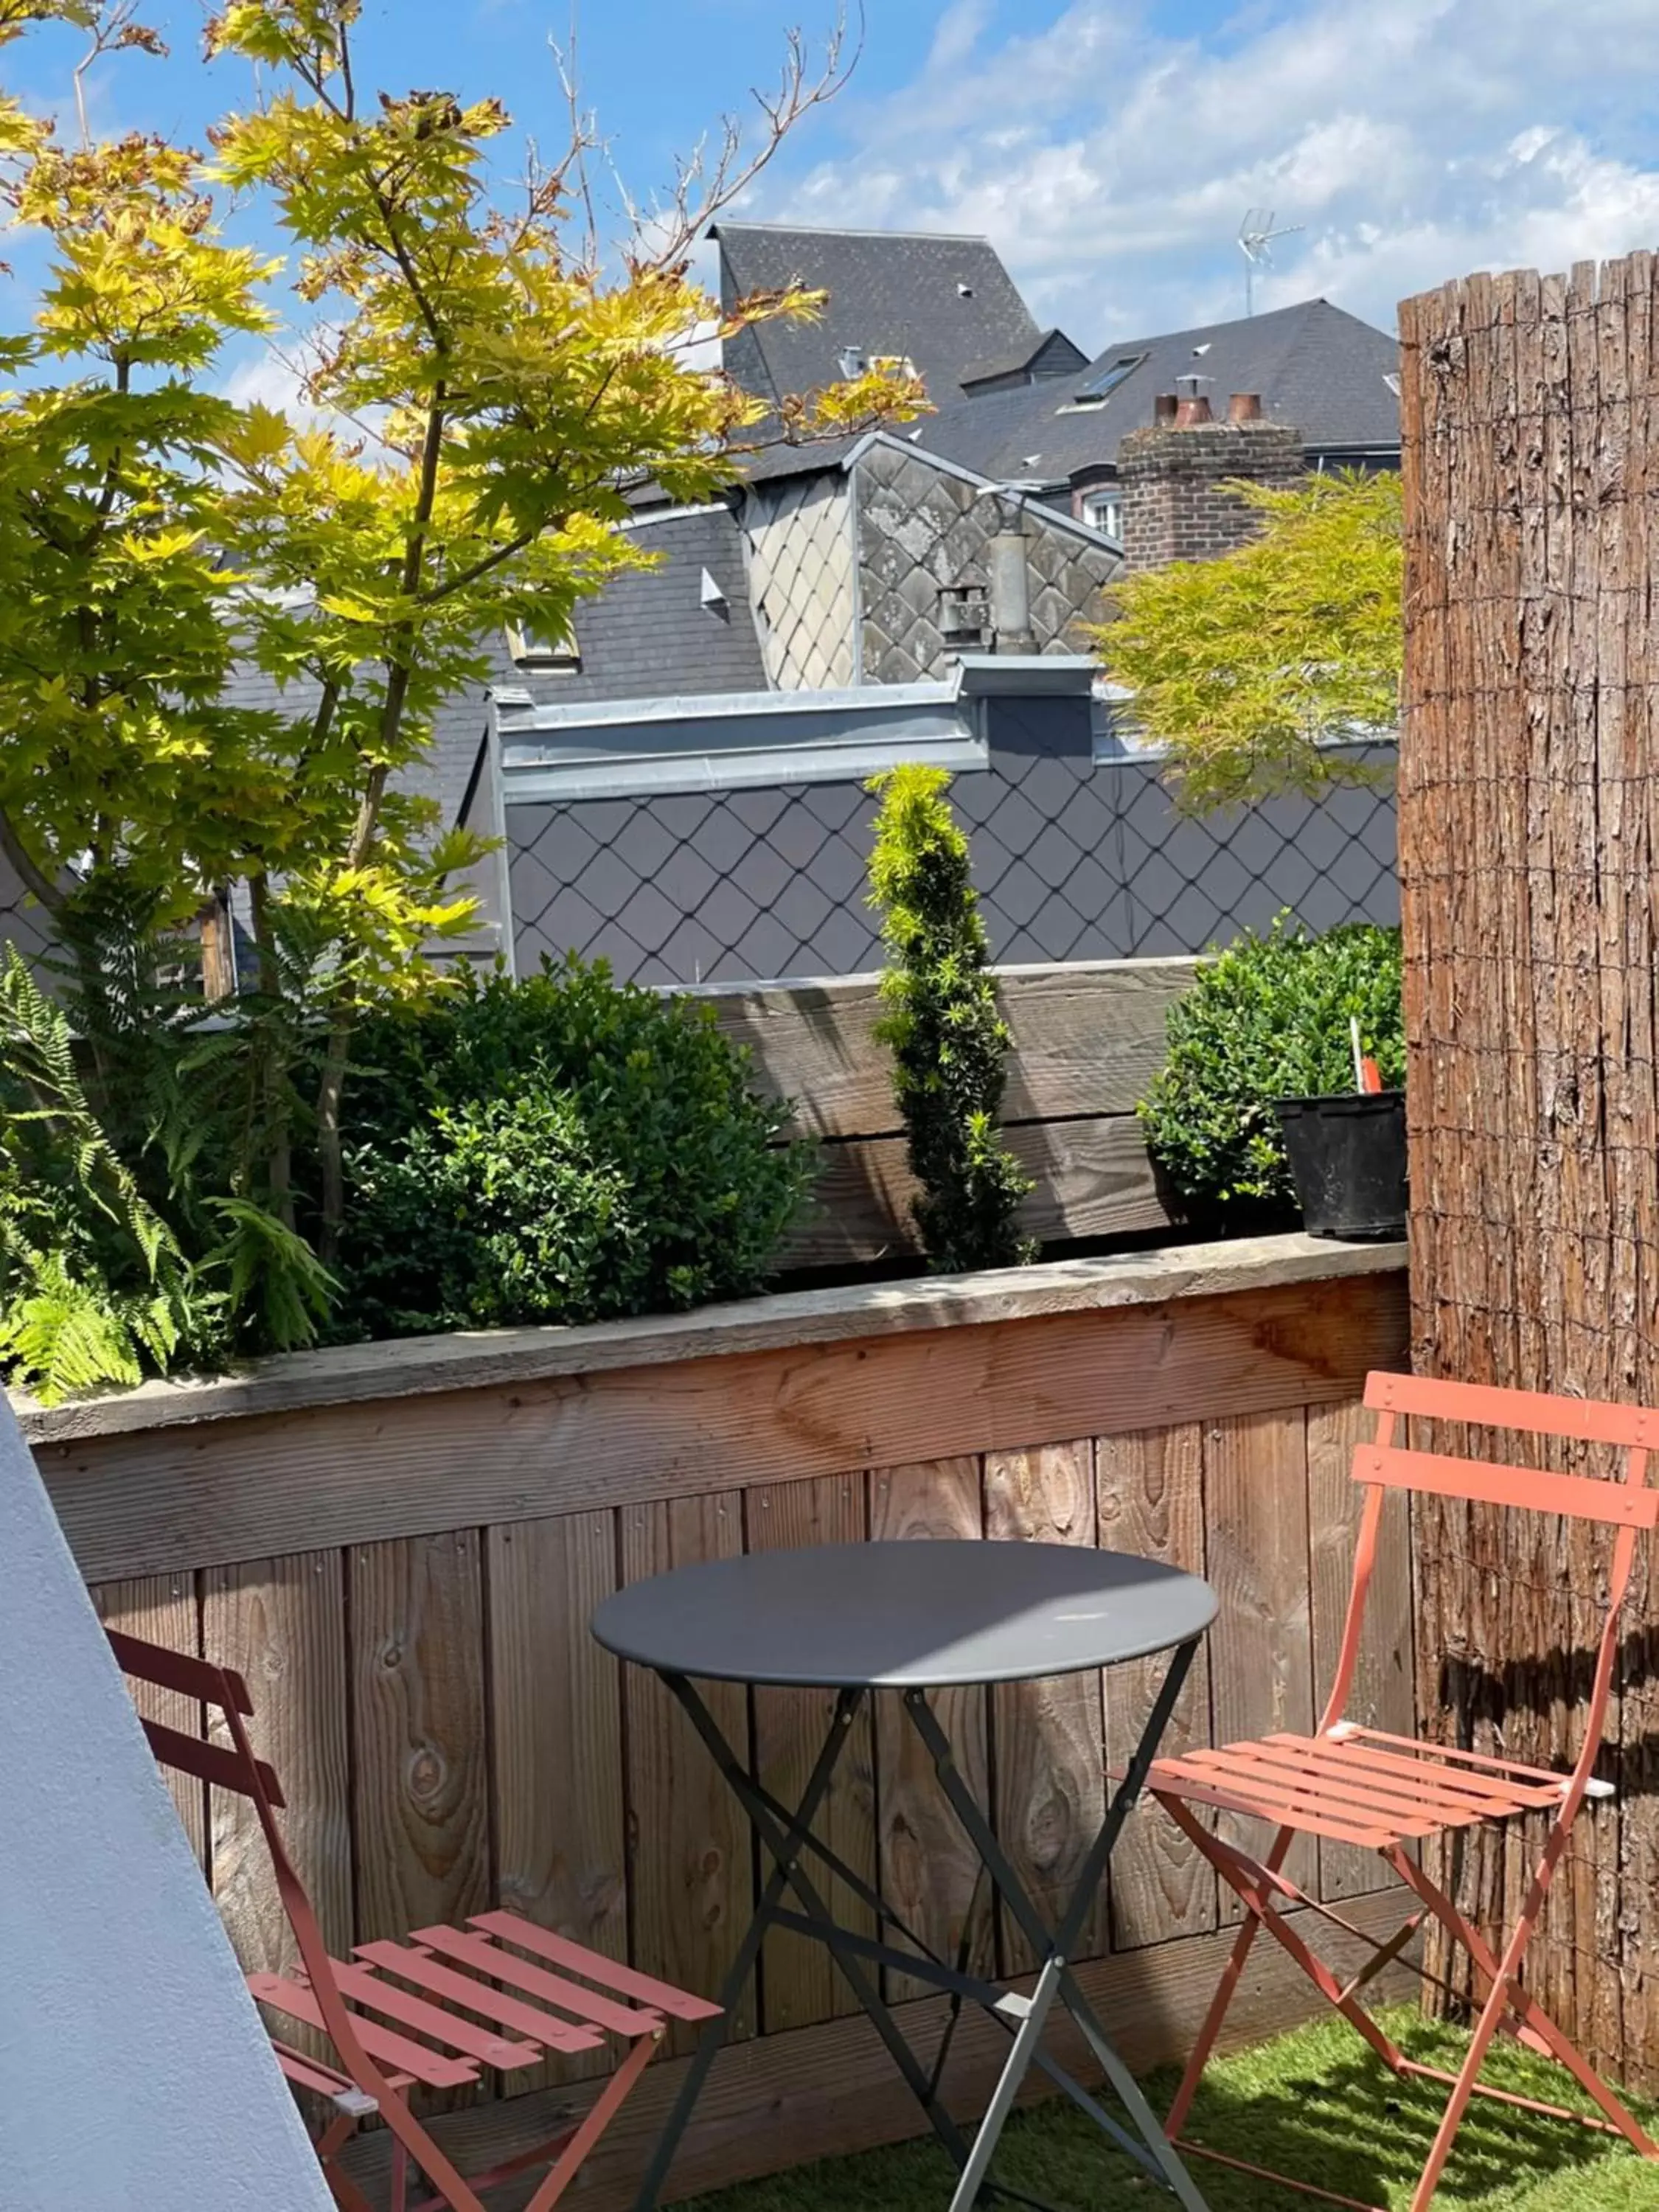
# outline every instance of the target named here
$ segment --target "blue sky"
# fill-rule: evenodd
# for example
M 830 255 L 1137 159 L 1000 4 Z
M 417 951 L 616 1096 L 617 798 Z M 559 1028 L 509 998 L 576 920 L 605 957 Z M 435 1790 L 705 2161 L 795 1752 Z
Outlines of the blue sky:
M 1266 205 L 1298 229 L 1280 241 L 1257 296 L 1267 306 L 1320 293 L 1387 327 L 1402 295 L 1483 266 L 1543 266 L 1659 244 L 1659 0 L 1277 0 L 1142 5 L 1126 0 L 872 0 L 864 55 L 850 88 L 805 125 L 740 210 L 755 219 L 982 231 L 993 237 L 1042 321 L 1058 321 L 1086 347 L 1243 311 L 1242 261 L 1234 241 L 1246 206 Z M 834 0 L 585 0 L 577 23 L 584 89 L 635 193 L 646 192 L 711 122 L 775 73 L 787 24 L 822 29 Z M 556 144 L 564 118 L 547 40 L 569 27 L 565 0 L 367 0 L 360 46 L 376 83 L 501 94 L 525 129 Z M 173 41 L 168 62 L 125 56 L 104 66 L 94 88 L 97 125 L 199 134 L 214 114 L 246 94 L 245 74 L 198 63 L 198 9 L 183 0 L 155 0 L 144 12 Z M 9 79 L 67 120 L 71 42 L 53 34 L 8 51 Z

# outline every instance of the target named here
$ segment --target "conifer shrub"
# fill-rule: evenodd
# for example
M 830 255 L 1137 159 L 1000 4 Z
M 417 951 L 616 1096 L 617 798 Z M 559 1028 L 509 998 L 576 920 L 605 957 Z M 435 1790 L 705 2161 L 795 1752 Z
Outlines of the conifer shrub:
M 911 763 L 874 778 L 868 787 L 881 801 L 869 872 L 870 904 L 880 913 L 887 960 L 880 989 L 887 1010 L 876 1032 L 894 1054 L 896 1101 L 906 1126 L 909 1164 L 921 1187 L 913 1210 L 927 1259 L 938 1272 L 952 1273 L 1022 1264 L 1036 1249 L 1019 1228 L 1017 1212 L 1033 1183 L 1002 1145 L 998 1121 L 1012 1038 L 998 1009 L 994 981 L 987 967 L 988 940 L 970 878 L 969 846 L 945 795 L 951 778 L 943 770 Z

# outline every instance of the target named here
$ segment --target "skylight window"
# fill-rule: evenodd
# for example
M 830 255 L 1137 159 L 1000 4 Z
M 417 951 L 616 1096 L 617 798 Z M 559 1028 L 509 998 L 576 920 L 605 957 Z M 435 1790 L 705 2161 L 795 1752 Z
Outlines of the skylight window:
M 1147 356 L 1143 354 L 1117 357 L 1096 375 L 1080 386 L 1076 396 L 1080 399 L 1103 400 L 1139 368 Z

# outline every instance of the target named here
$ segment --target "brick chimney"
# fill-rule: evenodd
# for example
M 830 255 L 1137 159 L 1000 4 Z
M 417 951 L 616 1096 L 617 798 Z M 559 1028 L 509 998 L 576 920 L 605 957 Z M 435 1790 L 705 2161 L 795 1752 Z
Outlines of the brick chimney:
M 1126 566 L 1134 571 L 1176 562 L 1208 559 L 1232 550 L 1256 533 L 1257 518 L 1236 495 L 1220 488 L 1230 479 L 1244 479 L 1277 486 L 1295 484 L 1305 473 L 1302 442 L 1297 428 L 1265 420 L 1258 395 L 1232 394 L 1224 421 L 1214 420 L 1208 400 L 1195 392 L 1179 400 L 1159 397 L 1154 422 L 1125 436 L 1118 457 Z

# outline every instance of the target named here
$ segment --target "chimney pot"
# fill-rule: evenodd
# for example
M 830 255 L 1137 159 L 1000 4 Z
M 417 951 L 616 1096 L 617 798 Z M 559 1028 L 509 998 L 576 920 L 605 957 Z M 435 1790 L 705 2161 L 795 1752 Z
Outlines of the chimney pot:
M 1262 407 L 1260 395 L 1256 393 L 1235 393 L 1229 396 L 1228 421 L 1233 423 L 1254 422 L 1262 420 Z
M 1213 418 L 1210 402 L 1206 395 L 1200 393 L 1193 396 L 1182 398 L 1177 404 L 1175 422 L 1177 429 L 1194 427 L 1210 422 Z
M 1176 418 L 1178 402 L 1176 393 L 1158 394 L 1155 401 L 1154 421 L 1159 424 L 1173 424 Z

